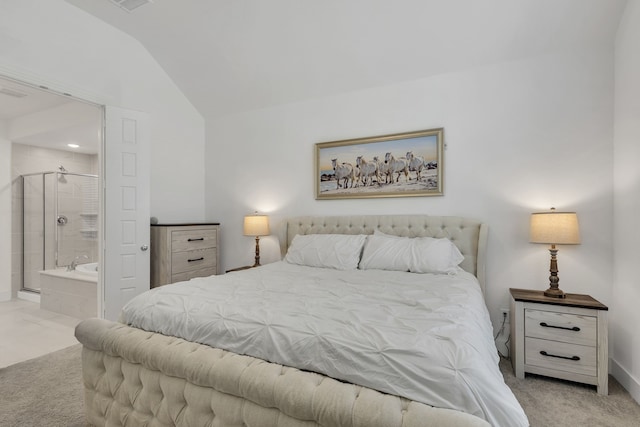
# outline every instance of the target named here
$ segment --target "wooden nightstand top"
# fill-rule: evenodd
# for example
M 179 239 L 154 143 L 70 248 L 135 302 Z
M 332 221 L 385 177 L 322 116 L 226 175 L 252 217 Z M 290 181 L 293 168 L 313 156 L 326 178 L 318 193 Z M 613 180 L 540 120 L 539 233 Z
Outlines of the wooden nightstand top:
M 257 266 L 254 265 L 250 266 L 244 266 L 231 269 L 230 270 L 226 270 L 226 273 L 228 273 L 232 272 L 245 270 L 250 269 L 255 267 Z
M 186 226 L 203 226 L 220 225 L 220 223 L 218 222 L 186 222 L 184 223 L 172 223 L 154 224 L 150 224 L 151 227 L 176 227 L 181 226 L 179 227 Z
M 510 288 L 510 292 L 515 301 L 520 301 L 556 305 L 573 307 L 577 307 L 601 310 L 608 310 L 608 307 L 588 295 L 580 294 L 566 294 L 566 298 L 554 298 L 545 296 L 543 291 L 523 289 Z

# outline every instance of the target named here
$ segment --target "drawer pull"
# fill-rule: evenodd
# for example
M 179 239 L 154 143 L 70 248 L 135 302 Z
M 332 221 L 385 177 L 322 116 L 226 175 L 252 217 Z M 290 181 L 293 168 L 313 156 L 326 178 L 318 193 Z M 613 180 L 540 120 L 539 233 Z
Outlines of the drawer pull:
M 200 261 L 204 260 L 204 257 L 199 257 L 201 258 L 192 259 L 188 259 L 188 262 L 193 262 Z
M 581 360 L 579 356 L 575 356 L 569 357 L 557 355 L 549 354 L 545 351 L 540 351 L 540 354 L 544 356 L 565 359 L 570 360 L 577 361 Z
M 195 241 L 202 241 L 205 239 L 203 238 L 190 238 L 186 241 L 190 242 Z
M 570 328 L 569 327 L 565 327 L 559 326 L 549 325 L 545 322 L 540 322 L 540 326 L 545 327 L 560 329 L 575 331 L 580 331 L 580 328 L 575 326 Z

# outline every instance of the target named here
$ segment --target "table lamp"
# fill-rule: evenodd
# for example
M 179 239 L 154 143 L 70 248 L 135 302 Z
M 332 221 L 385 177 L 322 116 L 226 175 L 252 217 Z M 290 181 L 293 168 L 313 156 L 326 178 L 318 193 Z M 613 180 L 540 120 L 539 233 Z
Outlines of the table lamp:
M 558 286 L 559 281 L 557 265 L 557 251 L 555 244 L 580 244 L 579 228 L 577 216 L 576 212 L 558 212 L 552 207 L 550 212 L 533 213 L 531 216 L 530 231 L 530 242 L 535 243 L 542 243 L 551 245 L 549 250 L 551 255 L 550 266 L 550 287 L 544 293 L 546 297 L 564 298 L 565 294 Z
M 255 252 L 255 263 L 253 267 L 260 266 L 259 239 L 260 236 L 265 236 L 270 234 L 268 218 L 266 215 L 261 215 L 257 214 L 251 215 L 244 216 L 244 221 L 243 234 L 246 236 L 255 236 L 256 245 Z

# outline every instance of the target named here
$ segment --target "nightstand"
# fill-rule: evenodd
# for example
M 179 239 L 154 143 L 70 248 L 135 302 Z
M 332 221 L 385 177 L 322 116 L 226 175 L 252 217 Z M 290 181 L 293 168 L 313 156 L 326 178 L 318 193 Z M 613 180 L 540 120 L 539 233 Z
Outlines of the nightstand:
M 542 291 L 511 288 L 511 357 L 513 369 L 517 378 L 524 378 L 526 372 L 588 384 L 596 385 L 598 394 L 608 395 L 608 353 L 607 322 L 608 307 L 589 296 L 580 294 L 567 294 L 565 299 L 545 297 Z

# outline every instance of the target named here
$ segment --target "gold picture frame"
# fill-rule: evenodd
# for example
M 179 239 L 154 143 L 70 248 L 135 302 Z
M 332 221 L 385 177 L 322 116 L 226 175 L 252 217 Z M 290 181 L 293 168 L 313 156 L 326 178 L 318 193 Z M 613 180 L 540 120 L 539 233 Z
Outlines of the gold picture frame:
M 319 143 L 315 143 L 315 200 L 329 199 L 362 198 L 443 196 L 443 143 L 444 128 L 417 131 L 379 136 Z

